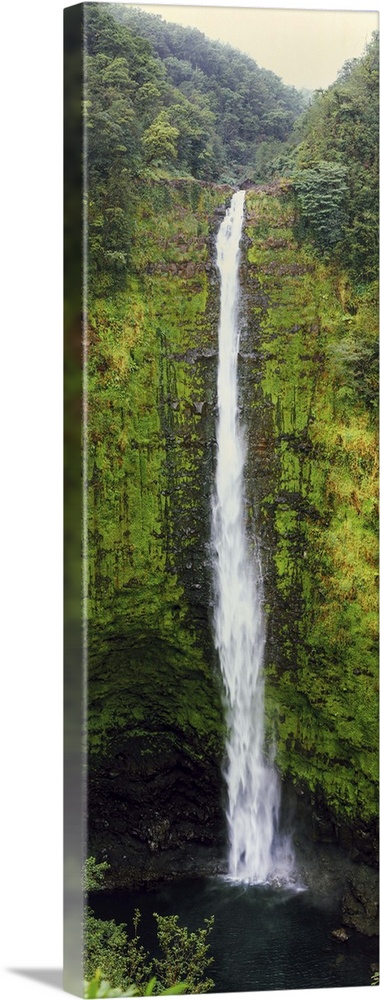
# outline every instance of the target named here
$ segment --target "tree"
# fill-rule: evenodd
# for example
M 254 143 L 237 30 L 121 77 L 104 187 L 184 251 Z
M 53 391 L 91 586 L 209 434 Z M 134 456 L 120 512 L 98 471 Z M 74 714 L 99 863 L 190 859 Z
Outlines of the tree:
M 195 177 L 199 176 L 208 146 L 210 133 L 213 131 L 214 117 L 210 111 L 200 107 L 184 98 L 181 102 L 175 104 L 171 109 L 171 119 L 178 131 L 178 151 L 181 162 Z
M 332 220 L 331 234 L 341 231 L 338 237 L 340 260 L 356 280 L 368 283 L 376 279 L 378 270 L 378 174 L 379 69 L 378 36 L 376 32 L 361 58 L 346 63 L 337 80 L 328 90 L 317 94 L 299 126 L 301 134 L 296 156 L 295 183 L 306 232 L 318 241 L 317 230 L 313 230 L 313 222 L 322 222 L 322 214 L 317 212 L 316 190 L 318 183 L 314 171 L 319 171 L 323 188 L 324 164 L 329 163 L 332 175 L 334 169 L 347 172 L 336 177 L 332 208 L 338 212 Z M 331 251 L 336 244 L 335 236 L 329 244 L 327 227 L 323 225 L 319 230 L 325 250 Z M 339 201 L 339 188 L 343 196 L 341 181 L 343 175 L 347 193 Z M 325 205 L 329 212 L 329 195 L 327 194 Z
M 329 251 L 337 244 L 342 237 L 347 216 L 347 168 L 341 164 L 325 161 L 320 161 L 313 168 L 297 171 L 292 179 L 300 207 L 301 221 L 301 228 L 305 235 L 311 235 L 320 250 Z
M 176 159 L 178 154 L 176 143 L 179 135 L 179 130 L 170 124 L 168 116 L 168 112 L 163 110 L 145 132 L 142 138 L 142 142 L 145 152 L 147 164 Z

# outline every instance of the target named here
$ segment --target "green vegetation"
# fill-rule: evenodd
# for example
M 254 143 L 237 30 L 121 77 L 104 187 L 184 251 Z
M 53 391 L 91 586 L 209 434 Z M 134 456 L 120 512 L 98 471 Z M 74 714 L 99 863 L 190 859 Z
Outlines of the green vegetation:
M 162 23 L 160 18 L 126 7 L 87 4 L 86 8 L 85 111 L 88 196 L 87 209 L 88 235 L 88 278 L 90 295 L 107 295 L 125 287 L 126 275 L 134 269 L 132 251 L 135 238 L 142 181 L 146 183 L 153 177 L 192 177 L 205 181 L 235 181 L 253 170 L 256 147 L 263 142 L 285 140 L 303 106 L 302 100 L 294 89 L 285 87 L 275 75 L 258 69 L 254 61 L 227 47 L 209 41 L 199 32 Z
M 157 180 L 144 185 L 136 209 L 136 234 L 131 253 L 131 271 L 126 290 L 89 300 L 88 314 L 88 355 L 87 476 L 88 528 L 87 593 L 89 698 L 88 711 L 90 811 L 112 816 L 112 827 L 119 829 L 117 843 L 135 829 L 143 841 L 159 845 L 188 834 L 189 812 L 203 839 L 204 817 L 220 812 L 220 794 L 215 785 L 224 746 L 224 720 L 221 708 L 221 688 L 207 615 L 210 587 L 207 553 L 214 429 L 212 408 L 216 375 L 216 289 L 209 263 L 209 246 L 229 192 L 224 186 L 209 187 L 191 179 L 170 184 Z M 179 800 L 174 795 L 161 822 L 163 795 L 159 774 L 152 779 L 155 766 L 176 770 L 178 760 L 188 775 Z M 129 785 L 132 761 L 143 785 L 149 775 L 151 798 L 142 805 Z M 195 802 L 200 766 L 214 775 L 211 788 L 205 780 Z M 106 774 L 115 749 L 124 767 L 113 769 L 114 781 Z M 131 878 L 132 858 L 124 846 L 123 878 Z M 100 852 L 98 836 L 90 832 L 90 850 Z M 127 795 L 129 811 L 122 804 Z
M 93 978 L 89 981 L 84 981 L 84 996 L 85 1000 L 98 1000 L 98 998 L 125 997 L 128 995 L 133 995 L 133 993 L 122 993 L 121 989 L 112 989 L 108 981 L 104 980 L 100 970 L 97 971 Z
M 84 987 L 84 994 L 85 1000 L 96 1000 L 96 998 L 125 997 L 123 998 L 141 995 L 135 985 L 129 986 L 126 992 L 122 993 L 120 988 L 116 989 L 112 989 L 109 982 L 102 979 L 101 971 L 97 969 L 97 972 L 90 982 L 85 981 Z M 162 995 L 176 995 L 184 993 L 186 989 L 186 984 L 178 984 L 163 991 Z M 146 996 L 152 996 L 154 991 L 156 980 L 153 978 L 148 984 L 143 995 Z
M 134 935 L 130 938 L 125 924 L 117 924 L 114 920 L 106 921 L 97 919 L 88 906 L 84 914 L 84 953 L 85 997 L 96 997 L 168 995 L 186 993 L 194 994 L 207 992 L 215 985 L 210 978 L 204 978 L 206 970 L 214 960 L 209 954 L 208 938 L 213 926 L 214 918 L 205 919 L 203 927 L 194 932 L 178 925 L 177 915 L 164 916 L 154 913 L 157 929 L 158 955 L 152 959 L 141 944 L 138 932 L 141 914 L 136 908 L 133 921 Z M 86 893 L 103 889 L 106 874 L 110 867 L 107 862 L 98 863 L 92 855 L 86 860 L 83 871 L 83 888 Z
M 377 403 L 375 358 L 378 332 L 377 286 L 373 283 L 359 293 L 342 270 L 323 262 L 310 244 L 297 245 L 293 236 L 294 208 L 291 197 L 251 192 L 247 193 L 248 233 L 252 243 L 248 253 L 251 280 L 258 283 L 266 306 L 255 310 L 254 319 L 260 323 L 259 348 L 263 355 L 261 393 L 254 406 L 270 401 L 276 474 L 262 500 L 262 517 L 273 534 L 274 590 L 270 598 L 269 627 L 274 638 L 275 658 L 268 665 L 267 700 L 270 732 L 275 734 L 279 769 L 296 783 L 322 795 L 336 817 L 357 817 L 366 822 L 377 813 L 377 481 L 377 436 L 373 413 Z
M 210 180 L 224 180 L 237 183 L 254 172 L 256 156 L 262 145 L 283 143 L 290 135 L 294 122 L 305 106 L 303 98 L 294 88 L 285 86 L 274 73 L 258 67 L 254 60 L 231 47 L 208 39 L 200 31 L 169 23 L 157 16 L 129 6 L 112 5 L 111 9 L 118 21 L 149 41 L 162 72 L 163 87 L 162 96 L 170 121 L 179 131 L 177 143 L 180 166 L 194 175 Z
M 151 691 L 155 691 L 154 727 L 175 720 L 180 729 L 194 728 L 210 746 L 222 735 L 218 689 L 210 668 L 207 638 L 195 629 L 196 607 L 191 615 L 184 589 L 188 564 L 199 563 L 199 585 L 204 577 L 201 546 L 207 543 L 208 498 L 199 485 L 200 469 L 208 460 L 207 437 L 211 436 L 210 419 L 204 412 L 213 394 L 213 367 L 202 362 L 202 351 L 215 351 L 215 330 L 210 313 L 212 292 L 203 266 L 214 209 L 225 203 L 226 191 L 220 188 L 208 189 L 193 181 L 173 188 L 153 181 L 141 196 L 137 213 L 139 238 L 133 249 L 134 277 L 130 279 L 127 294 L 97 299 L 89 307 L 88 406 L 88 617 L 90 625 L 90 690 L 89 720 L 92 751 L 101 747 L 108 727 L 127 725 L 131 733 L 146 723 L 152 728 Z M 204 537 L 199 539 L 199 524 L 204 522 Z
M 109 866 L 108 862 L 97 863 L 95 857 L 91 856 L 86 859 L 82 874 L 82 884 L 84 892 L 87 893 L 97 890 L 103 887 L 107 872 L 110 866 Z
M 211 635 L 210 506 L 215 460 L 215 397 L 217 354 L 218 284 L 214 263 L 215 234 L 235 182 L 253 174 L 274 183 L 248 191 L 243 276 L 255 370 L 244 396 L 248 438 L 247 481 L 257 482 L 257 427 L 262 421 L 265 467 L 259 507 L 269 552 L 267 701 L 268 739 L 275 736 L 279 769 L 300 788 L 308 789 L 336 823 L 370 824 L 376 815 L 377 670 L 376 455 L 377 369 L 377 38 L 325 93 L 318 93 L 301 120 L 301 97 L 247 58 L 201 36 L 125 6 L 86 5 L 86 94 L 88 259 L 86 464 L 87 490 L 86 624 L 88 629 L 90 849 L 111 860 L 111 871 L 87 868 L 87 890 L 109 878 L 115 885 L 161 876 L 167 857 L 186 844 L 207 845 L 222 837 L 220 779 L 225 730 L 221 685 Z M 132 938 L 135 963 L 126 974 L 123 956 L 126 930 L 90 924 L 93 950 L 87 972 L 90 984 L 99 967 L 112 986 L 147 988 L 148 972 L 140 976 L 138 935 Z M 169 926 L 171 937 L 186 951 L 179 927 Z M 114 948 L 116 966 L 109 969 L 105 958 Z M 149 782 L 149 795 L 142 801 L 139 789 Z M 163 970 L 156 969 L 157 983 L 166 984 Z
M 85 914 L 84 941 L 84 965 L 86 982 L 99 988 L 103 975 L 105 977 L 103 989 L 117 989 L 126 995 L 162 995 L 184 993 L 198 994 L 209 991 L 215 983 L 205 973 L 213 959 L 209 955 L 208 938 L 213 926 L 213 918 L 205 919 L 205 926 L 194 932 L 179 926 L 177 916 L 161 916 L 154 914 L 157 925 L 158 957 L 151 958 L 141 944 L 138 930 L 141 914 L 136 910 L 134 918 L 134 936 L 128 936 L 126 925 L 97 919 L 88 908 Z M 92 995 L 108 995 L 96 992 Z
M 343 165 L 323 161 L 319 161 L 314 168 L 300 170 L 294 175 L 293 182 L 301 209 L 301 222 L 305 235 L 310 234 L 320 250 L 329 252 L 341 240 L 346 220 L 346 205 L 348 192 L 347 179 L 347 168 Z
M 276 158 L 276 154 L 267 170 L 272 176 L 281 175 L 292 178 L 297 198 L 296 234 L 300 240 L 311 237 L 322 252 L 326 252 L 347 269 L 354 281 L 360 284 L 377 280 L 378 270 L 378 231 L 379 167 L 378 156 L 379 84 L 379 36 L 375 33 L 362 58 L 353 60 L 344 66 L 336 82 L 325 91 L 316 92 L 310 107 L 298 122 L 286 154 L 284 147 Z
M 100 1000 L 100 998 L 123 997 L 134 995 L 133 987 L 126 993 L 122 993 L 121 989 L 112 989 L 109 982 L 103 979 L 100 969 L 98 970 L 90 981 L 84 981 L 84 996 L 85 1000 Z

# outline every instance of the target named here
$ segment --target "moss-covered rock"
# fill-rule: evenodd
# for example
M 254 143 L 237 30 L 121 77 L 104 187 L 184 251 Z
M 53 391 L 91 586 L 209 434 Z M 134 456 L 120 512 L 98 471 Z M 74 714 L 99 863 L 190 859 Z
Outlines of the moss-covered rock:
M 157 842 L 165 852 L 191 839 L 216 844 L 223 828 L 220 769 L 224 743 L 224 723 L 220 684 L 210 630 L 210 571 L 208 555 L 210 507 L 214 457 L 214 412 L 217 354 L 218 285 L 213 262 L 214 234 L 230 190 L 190 181 L 148 183 L 137 200 L 136 236 L 127 289 L 110 299 L 94 299 L 89 312 L 87 458 L 88 577 L 87 616 L 89 685 L 89 828 L 92 852 L 112 857 L 112 866 L 124 883 L 146 867 L 143 844 L 150 858 L 151 829 L 166 820 Z M 178 863 L 166 854 L 168 873 Z M 154 858 L 149 873 L 163 862 Z M 155 775 L 148 770 L 154 759 Z M 141 850 L 134 852 L 136 838 Z
M 377 307 L 374 287 L 355 293 L 343 274 L 317 259 L 309 245 L 297 245 L 293 233 L 294 208 L 287 193 L 253 190 L 247 193 L 243 280 L 248 318 L 242 341 L 242 398 L 248 424 L 249 450 L 247 464 L 248 495 L 262 538 L 268 612 L 267 674 L 266 695 L 268 738 L 276 742 L 276 758 L 281 774 L 296 787 L 343 844 L 371 858 L 376 850 L 377 788 L 377 682 L 377 443 L 374 416 L 358 392 L 353 391 L 349 357 L 345 367 L 336 362 L 348 330 L 358 347 L 363 336 L 377 343 Z
M 219 285 L 215 267 L 215 237 L 230 189 L 181 179 L 148 183 L 135 199 L 137 216 L 128 287 L 111 298 L 93 300 L 89 312 L 88 345 L 87 619 L 89 695 L 89 832 L 91 853 L 111 862 L 112 884 L 125 885 L 220 866 L 225 844 L 222 768 L 225 728 L 221 681 L 214 651 L 211 622 L 210 509 L 215 467 L 215 425 Z M 316 258 L 311 247 L 297 245 L 293 233 L 293 206 L 285 185 L 247 191 L 241 270 L 242 292 L 239 368 L 240 400 L 247 438 L 246 507 L 248 530 L 260 537 L 267 616 L 266 679 L 267 740 L 276 745 L 276 761 L 284 782 L 284 804 L 308 839 L 338 843 L 354 857 L 374 861 L 377 843 L 377 573 L 376 550 L 377 455 L 374 417 L 357 379 L 361 345 L 377 339 L 377 311 L 373 288 L 354 292 L 344 274 Z

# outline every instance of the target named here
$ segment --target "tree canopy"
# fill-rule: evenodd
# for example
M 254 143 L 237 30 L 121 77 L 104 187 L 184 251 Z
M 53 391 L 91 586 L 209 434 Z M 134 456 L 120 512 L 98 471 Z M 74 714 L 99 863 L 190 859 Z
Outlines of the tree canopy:
M 190 104 L 199 117 L 199 127 L 206 123 L 203 155 L 190 162 L 183 156 L 182 161 L 207 179 L 216 171 L 243 178 L 243 173 L 253 169 L 256 146 L 264 141 L 288 138 L 296 118 L 304 110 L 304 97 L 293 88 L 286 86 L 274 73 L 258 67 L 253 59 L 227 45 L 209 39 L 197 29 L 186 28 L 163 21 L 160 16 L 150 14 L 143 10 L 115 4 L 110 8 L 118 22 L 148 40 L 156 57 L 160 59 L 166 79 L 164 99 L 170 108 L 182 101 Z
M 252 170 L 255 145 L 272 138 L 287 137 L 303 102 L 292 88 L 286 88 L 274 74 L 258 69 L 254 61 L 228 47 L 209 41 L 199 32 L 163 23 L 159 17 L 124 6 L 89 4 L 85 12 L 85 117 L 88 196 L 88 266 L 89 286 L 98 296 L 124 286 L 134 231 L 134 200 L 137 195 L 138 181 L 159 170 L 167 175 L 191 176 L 205 181 L 242 180 Z
M 293 154 L 294 183 L 299 200 L 305 228 L 314 234 L 317 245 L 331 250 L 336 246 L 340 260 L 358 280 L 364 283 L 376 279 L 378 271 L 378 183 L 379 60 L 378 34 L 376 33 L 366 48 L 363 58 L 352 60 L 344 65 L 335 83 L 325 91 L 317 93 L 301 124 L 301 140 Z M 284 167 L 289 173 L 289 162 Z
M 88 261 L 89 285 L 99 294 L 124 286 L 134 231 L 134 200 L 138 195 L 138 182 L 160 172 L 160 176 L 190 176 L 206 182 L 241 183 L 247 176 L 260 181 L 279 175 L 291 177 L 298 208 L 298 236 L 311 238 L 322 253 L 336 254 L 356 279 L 367 284 L 377 276 L 378 216 L 378 36 L 374 35 L 362 58 L 345 63 L 335 84 L 316 94 L 305 112 L 305 96 L 284 85 L 274 73 L 259 68 L 254 60 L 224 44 L 208 40 L 200 31 L 166 23 L 158 16 L 123 5 L 90 4 L 86 5 L 85 86 L 85 117 L 87 177 Z

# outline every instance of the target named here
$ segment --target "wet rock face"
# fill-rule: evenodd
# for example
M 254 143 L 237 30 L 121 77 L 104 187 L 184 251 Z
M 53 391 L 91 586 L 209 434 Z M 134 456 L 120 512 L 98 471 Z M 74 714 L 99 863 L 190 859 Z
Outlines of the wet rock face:
M 299 781 L 290 782 L 285 776 L 282 793 L 282 820 L 285 827 L 289 829 L 300 842 L 312 845 L 338 845 L 346 857 L 359 864 L 363 863 L 377 869 L 378 862 L 377 839 L 377 821 L 375 816 L 372 822 L 366 822 L 358 818 L 353 822 L 335 814 L 328 805 L 323 786 L 313 792 Z
M 110 734 L 107 755 L 91 762 L 89 789 L 89 836 L 99 858 L 106 857 L 111 867 L 108 885 L 124 887 L 168 879 L 187 873 L 210 873 L 222 869 L 226 837 L 224 813 L 220 793 L 220 771 L 214 757 L 205 755 L 201 747 L 188 743 L 184 747 L 183 732 L 171 730 L 130 737 Z
M 371 878 L 368 870 L 361 870 L 360 872 L 350 875 L 348 879 L 348 888 L 343 897 L 342 910 L 342 915 L 345 925 L 354 929 L 367 936 L 376 936 L 379 932 L 378 891 L 378 879 Z

